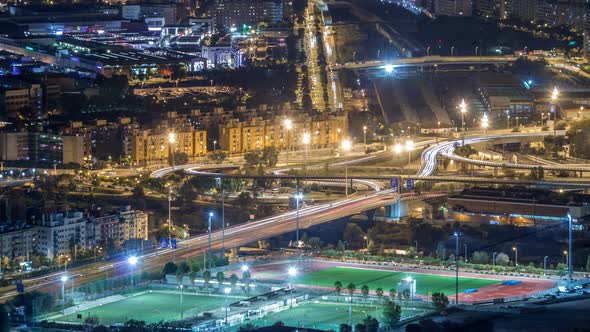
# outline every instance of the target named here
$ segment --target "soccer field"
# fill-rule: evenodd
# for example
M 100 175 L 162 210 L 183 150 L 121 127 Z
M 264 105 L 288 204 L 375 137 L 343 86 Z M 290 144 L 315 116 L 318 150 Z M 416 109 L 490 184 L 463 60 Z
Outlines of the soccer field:
M 343 285 L 343 292 L 346 292 L 346 286 L 351 282 L 355 284 L 358 291 L 366 283 L 372 292 L 377 288 L 382 288 L 387 294 L 391 288 L 396 288 L 401 279 L 410 276 L 416 279 L 416 293 L 424 295 L 435 292 L 442 292 L 448 294 L 455 294 L 455 277 L 416 273 L 412 273 L 367 269 L 338 267 L 334 267 L 298 276 L 295 282 L 300 284 L 327 287 L 334 287 L 334 281 L 340 281 Z M 461 292 L 466 289 L 476 289 L 491 285 L 497 284 L 501 281 L 497 280 L 459 277 L 459 291 Z
M 97 316 L 101 324 L 106 324 L 123 323 L 129 319 L 143 320 L 147 323 L 176 320 L 180 319 L 181 315 L 180 295 L 171 293 L 147 293 L 82 311 L 62 317 L 55 320 L 62 321 L 79 322 L 84 320 L 87 316 Z M 182 309 L 184 314 L 184 318 L 192 316 L 197 313 L 222 308 L 224 305 L 224 297 L 197 296 L 185 293 L 183 296 L 183 302 Z M 77 314 L 82 314 L 82 319 L 77 319 Z
M 261 319 L 254 320 L 247 322 L 256 326 L 264 326 L 271 325 L 279 321 L 283 322 L 286 326 L 299 326 L 307 328 L 314 328 L 324 330 L 331 330 L 338 331 L 340 323 L 348 323 L 349 317 L 349 307 L 348 303 L 343 302 L 341 303 L 316 303 L 304 304 L 276 313 L 268 315 Z M 353 326 L 363 320 L 368 315 L 370 315 L 382 321 L 382 316 L 383 306 L 353 306 L 353 311 L 352 318 Z M 415 314 L 419 312 L 423 312 L 423 310 L 418 311 L 402 309 L 402 317 Z M 237 326 L 232 329 L 236 330 L 240 327 Z

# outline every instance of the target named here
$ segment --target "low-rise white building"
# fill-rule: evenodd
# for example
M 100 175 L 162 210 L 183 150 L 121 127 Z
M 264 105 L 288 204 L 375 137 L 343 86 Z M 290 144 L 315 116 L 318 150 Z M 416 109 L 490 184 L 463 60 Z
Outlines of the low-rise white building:
M 37 226 L 37 251 L 42 254 L 46 255 L 47 258 L 52 259 L 60 255 L 69 255 L 71 251 L 72 246 L 82 249 L 86 249 L 87 239 L 87 227 L 88 219 L 84 217 L 83 212 L 71 212 L 44 214 Z

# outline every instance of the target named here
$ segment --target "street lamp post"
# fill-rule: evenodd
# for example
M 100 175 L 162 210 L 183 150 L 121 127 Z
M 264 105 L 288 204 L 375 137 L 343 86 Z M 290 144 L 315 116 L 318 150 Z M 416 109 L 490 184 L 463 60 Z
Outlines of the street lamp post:
M 302 141 L 305 147 L 305 166 L 304 168 L 307 172 L 308 154 L 308 147 L 311 142 L 311 135 L 308 133 L 304 133 L 302 139 Z
M 568 269 L 568 275 L 569 283 L 573 282 L 572 281 L 572 276 L 573 272 L 572 267 L 573 256 L 572 255 L 573 251 L 572 246 L 572 217 L 569 211 L 568 211 L 567 215 L 568 223 Z
M 459 238 L 462 234 L 457 231 L 453 233 L 456 240 L 455 262 L 456 272 L 456 281 L 455 286 L 456 289 L 455 304 L 458 304 L 458 295 L 459 285 L 458 287 L 459 281 L 459 267 L 458 263 L 459 259 Z
M 208 261 L 209 269 L 211 268 L 211 264 L 212 246 L 212 225 L 211 227 L 212 222 L 213 212 L 209 212 L 208 219 Z
M 224 212 L 225 188 L 222 183 L 222 186 L 222 230 L 222 252 L 223 258 L 225 255 L 225 223 Z
M 303 197 L 303 193 L 298 191 L 300 190 L 299 189 L 297 185 L 297 191 L 294 196 L 295 197 L 296 205 L 296 244 L 298 256 L 298 263 L 299 263 L 301 255 L 300 251 L 299 236 L 299 213 L 300 201 Z
M 128 263 L 130 264 L 131 268 L 131 285 L 133 289 L 134 283 L 134 268 L 138 261 L 138 259 L 136 256 L 132 256 L 128 258 Z
M 554 135 L 555 136 L 556 112 L 556 105 L 559 94 L 559 89 L 558 91 L 557 87 L 554 87 L 553 91 L 552 89 L 551 100 L 551 109 L 548 118 L 549 121 L 551 113 L 553 113 L 554 117 L 553 123 Z
M 495 266 L 495 257 L 497 254 L 497 252 L 493 252 L 492 260 L 493 268 L 494 270 Z
M 566 250 L 563 251 L 565 265 L 567 266 L 569 265 L 568 262 L 568 251 Z
M 365 126 L 367 125 L 363 126 L 364 140 L 364 144 L 366 147 L 367 143 L 367 135 L 366 137 L 367 131 L 367 126 Z
M 231 291 L 231 288 L 227 287 L 225 289 L 224 287 L 225 301 L 225 323 L 224 323 L 227 327 L 228 323 L 228 296 Z
M 290 295 L 290 309 L 292 309 L 293 305 L 293 285 L 292 285 L 294 277 L 297 275 L 297 269 L 294 267 L 290 267 L 288 270 L 289 281 Z
M 65 314 L 65 283 L 66 283 L 68 279 L 68 275 L 64 275 L 60 278 L 61 282 L 61 287 L 62 305 L 62 314 L 66 315 Z
M 515 266 L 518 266 L 518 249 L 516 246 L 511 249 L 515 252 Z
M 413 151 L 414 147 L 414 142 L 411 140 L 407 140 L 405 144 L 405 149 L 407 150 L 408 154 L 408 169 L 410 168 L 411 162 L 411 152 Z
M 347 139 L 345 139 L 342 143 L 342 149 L 346 156 L 345 165 L 345 196 L 348 197 L 348 153 L 351 149 L 352 145 L 351 141 Z
M 484 113 L 483 117 L 482 118 L 482 122 L 481 124 L 484 130 L 484 136 L 486 136 L 486 131 L 489 125 L 489 121 L 487 113 Z
M 464 146 L 465 132 L 465 125 L 464 116 L 467 110 L 467 106 L 464 100 L 463 98 L 459 106 L 460 108 L 461 116 L 462 140 L 462 146 Z
M 292 127 L 292 121 L 289 119 L 285 119 L 284 124 L 287 132 L 286 143 L 286 164 L 288 168 L 289 162 L 289 154 L 288 154 L 290 147 L 290 131 Z
M 173 234 L 172 236 L 172 232 L 173 226 L 172 228 L 171 210 L 172 190 L 172 186 L 169 187 L 168 198 L 168 242 L 170 246 Z
M 543 265 L 544 275 L 546 275 L 546 265 L 548 256 L 544 256 L 543 261 Z
M 172 168 L 173 173 L 175 170 L 174 151 L 174 145 L 176 141 L 176 136 L 174 132 L 169 132 L 168 135 L 168 140 L 171 157 L 170 160 L 171 160 Z

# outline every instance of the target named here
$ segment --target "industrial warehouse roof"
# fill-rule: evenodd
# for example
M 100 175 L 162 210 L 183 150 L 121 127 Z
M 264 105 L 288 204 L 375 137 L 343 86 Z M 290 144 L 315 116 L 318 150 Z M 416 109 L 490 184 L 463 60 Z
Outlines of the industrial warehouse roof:
M 106 50 L 108 51 L 84 54 L 82 57 L 88 60 L 96 61 L 106 65 L 121 65 L 147 63 L 165 63 L 174 62 L 189 57 L 171 56 L 167 54 L 156 54 L 130 50 L 120 50 L 112 51 Z
M 465 189 L 460 193 L 449 197 L 452 199 L 468 199 L 494 201 L 516 202 L 523 201 L 530 202 L 534 200 L 537 204 L 555 205 L 562 206 L 580 205 L 590 203 L 590 195 L 573 192 L 566 192 L 560 193 L 548 190 L 522 187 L 502 188 L 493 188 L 473 187 L 475 188 Z

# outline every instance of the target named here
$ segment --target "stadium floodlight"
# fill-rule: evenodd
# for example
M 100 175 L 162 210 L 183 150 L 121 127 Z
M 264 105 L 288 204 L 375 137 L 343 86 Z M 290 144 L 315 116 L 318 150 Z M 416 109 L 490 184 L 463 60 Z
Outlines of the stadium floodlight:
M 131 268 L 131 285 L 133 288 L 134 284 L 134 268 L 138 261 L 138 259 L 136 256 L 132 256 L 128 258 L 128 263 L 130 264 Z
M 297 274 L 297 269 L 294 267 L 290 267 L 288 270 L 289 279 L 290 297 L 290 309 L 292 309 L 293 305 L 293 293 L 292 280 Z
M 130 263 L 132 266 L 137 264 L 138 260 L 139 259 L 135 256 L 132 256 L 128 258 L 129 265 Z
M 249 271 L 249 266 L 245 264 L 241 266 L 241 268 L 243 272 L 245 272 Z
M 384 68 L 386 72 L 386 73 L 391 74 L 394 70 L 394 66 L 390 64 L 387 65 L 386 64 Z
M 61 292 L 62 310 L 62 314 L 65 314 L 65 284 L 68 280 L 70 278 L 66 275 L 62 275 L 60 278 L 61 282 Z

